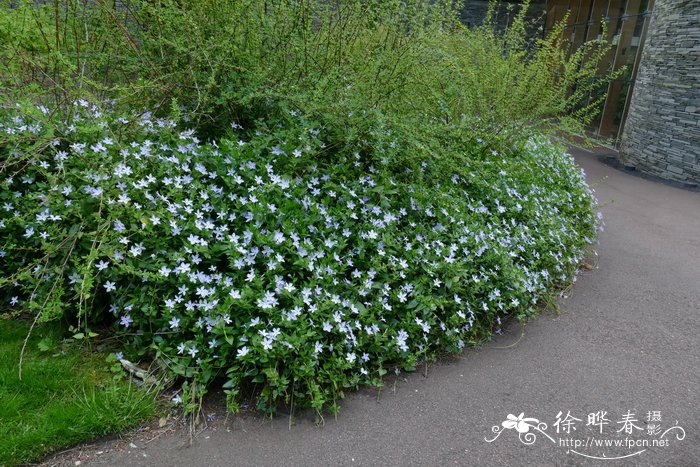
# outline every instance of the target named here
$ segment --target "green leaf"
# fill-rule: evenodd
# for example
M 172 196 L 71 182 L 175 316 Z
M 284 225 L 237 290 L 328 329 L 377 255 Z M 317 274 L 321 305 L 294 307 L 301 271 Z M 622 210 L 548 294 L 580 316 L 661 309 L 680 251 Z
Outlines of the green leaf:
M 55 347 L 55 342 L 50 338 L 47 337 L 40 340 L 37 345 L 40 351 L 43 352 L 47 352 L 53 350 Z
M 234 383 L 233 380 L 227 380 L 222 386 L 223 389 L 230 389 L 234 387 Z

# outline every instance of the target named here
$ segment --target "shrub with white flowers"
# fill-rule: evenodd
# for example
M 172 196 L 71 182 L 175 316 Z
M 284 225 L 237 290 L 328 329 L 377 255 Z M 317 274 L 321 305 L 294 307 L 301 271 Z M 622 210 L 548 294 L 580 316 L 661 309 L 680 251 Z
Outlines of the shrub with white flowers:
M 535 137 L 517 151 L 481 155 L 455 173 L 443 173 L 438 181 L 429 160 L 395 174 L 390 161 L 391 147 L 342 152 L 328 147 L 323 134 L 298 117 L 296 124 L 204 144 L 169 121 L 143 116 L 113 116 L 81 101 L 70 123 L 48 126 L 41 110 L 25 106 L 3 110 L 0 120 L 0 309 L 17 315 L 28 312 L 42 320 L 63 319 L 84 324 L 99 321 L 112 326 L 130 344 L 125 351 L 158 359 L 186 381 L 187 395 L 196 398 L 215 378 L 225 376 L 231 410 L 252 387 L 260 409 L 273 412 L 279 403 L 333 410 L 344 389 L 378 383 L 389 368 L 409 368 L 444 351 L 457 351 L 492 332 L 507 315 L 527 316 L 553 285 L 571 278 L 595 232 L 594 199 L 573 159 L 552 143 Z

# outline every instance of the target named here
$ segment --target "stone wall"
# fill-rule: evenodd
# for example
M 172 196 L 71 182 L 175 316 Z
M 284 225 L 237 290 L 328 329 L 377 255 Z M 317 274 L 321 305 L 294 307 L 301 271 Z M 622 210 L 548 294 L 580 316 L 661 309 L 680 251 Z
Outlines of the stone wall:
M 621 157 L 625 163 L 633 164 L 638 170 L 664 178 L 692 184 L 700 183 L 700 0 L 656 0 L 653 11 L 623 134 L 621 148 Z

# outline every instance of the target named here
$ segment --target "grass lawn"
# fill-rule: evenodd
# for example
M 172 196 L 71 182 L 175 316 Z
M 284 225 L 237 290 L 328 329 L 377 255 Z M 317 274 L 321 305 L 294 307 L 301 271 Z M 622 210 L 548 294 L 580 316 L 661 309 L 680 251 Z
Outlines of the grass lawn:
M 28 329 L 28 324 L 0 319 L 0 465 L 13 465 L 39 459 L 52 451 L 99 436 L 121 431 L 155 414 L 156 405 L 155 398 L 127 381 L 115 380 L 106 368 L 105 355 L 90 353 L 83 349 L 63 346 L 57 342 L 57 333 L 50 329 L 35 329 L 26 349 L 21 381 L 18 374 L 18 363 L 21 348 Z M 41 352 L 37 343 L 47 338 L 44 342 L 55 342 L 51 351 Z

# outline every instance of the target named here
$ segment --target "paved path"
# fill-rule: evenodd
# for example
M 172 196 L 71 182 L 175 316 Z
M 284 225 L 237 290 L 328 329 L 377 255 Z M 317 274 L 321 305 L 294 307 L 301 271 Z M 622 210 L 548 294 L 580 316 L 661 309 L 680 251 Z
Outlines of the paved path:
M 575 154 L 603 204 L 606 227 L 600 238 L 598 268 L 582 274 L 568 299 L 562 300 L 562 314 L 544 313 L 523 327 L 515 322 L 505 334 L 479 349 L 472 349 L 457 358 L 430 366 L 428 379 L 416 373 L 386 389 L 378 400 L 376 391 L 365 390 L 348 397 L 337 420 L 328 417 L 324 427 L 315 426 L 311 417 L 299 417 L 291 430 L 284 416 L 271 421 L 234 417 L 216 422 L 188 448 L 185 435 L 166 435 L 143 447 L 143 443 L 91 457 L 87 464 L 180 466 L 283 465 L 464 465 L 487 466 L 607 465 L 700 466 L 700 195 L 637 178 L 607 167 L 581 149 Z M 625 440 L 623 424 L 617 424 L 628 411 L 636 415 L 634 424 L 646 429 L 648 412 L 659 411 L 663 431 L 677 423 L 686 431 L 685 439 L 678 441 L 672 432 L 665 436 L 670 446 L 643 448 L 566 448 L 566 438 Z M 547 423 L 553 442 L 541 433 L 530 447 L 519 442 L 516 430 L 506 430 L 491 444 L 484 437 L 493 438 L 492 427 L 521 412 Z M 580 419 L 571 435 L 557 432 L 553 424 L 560 410 Z M 604 426 L 603 436 L 586 425 L 587 414 L 606 410 L 610 425 Z M 622 460 L 598 460 L 585 458 L 567 449 L 588 455 L 614 457 L 645 451 Z M 655 438 L 632 428 L 639 440 Z

